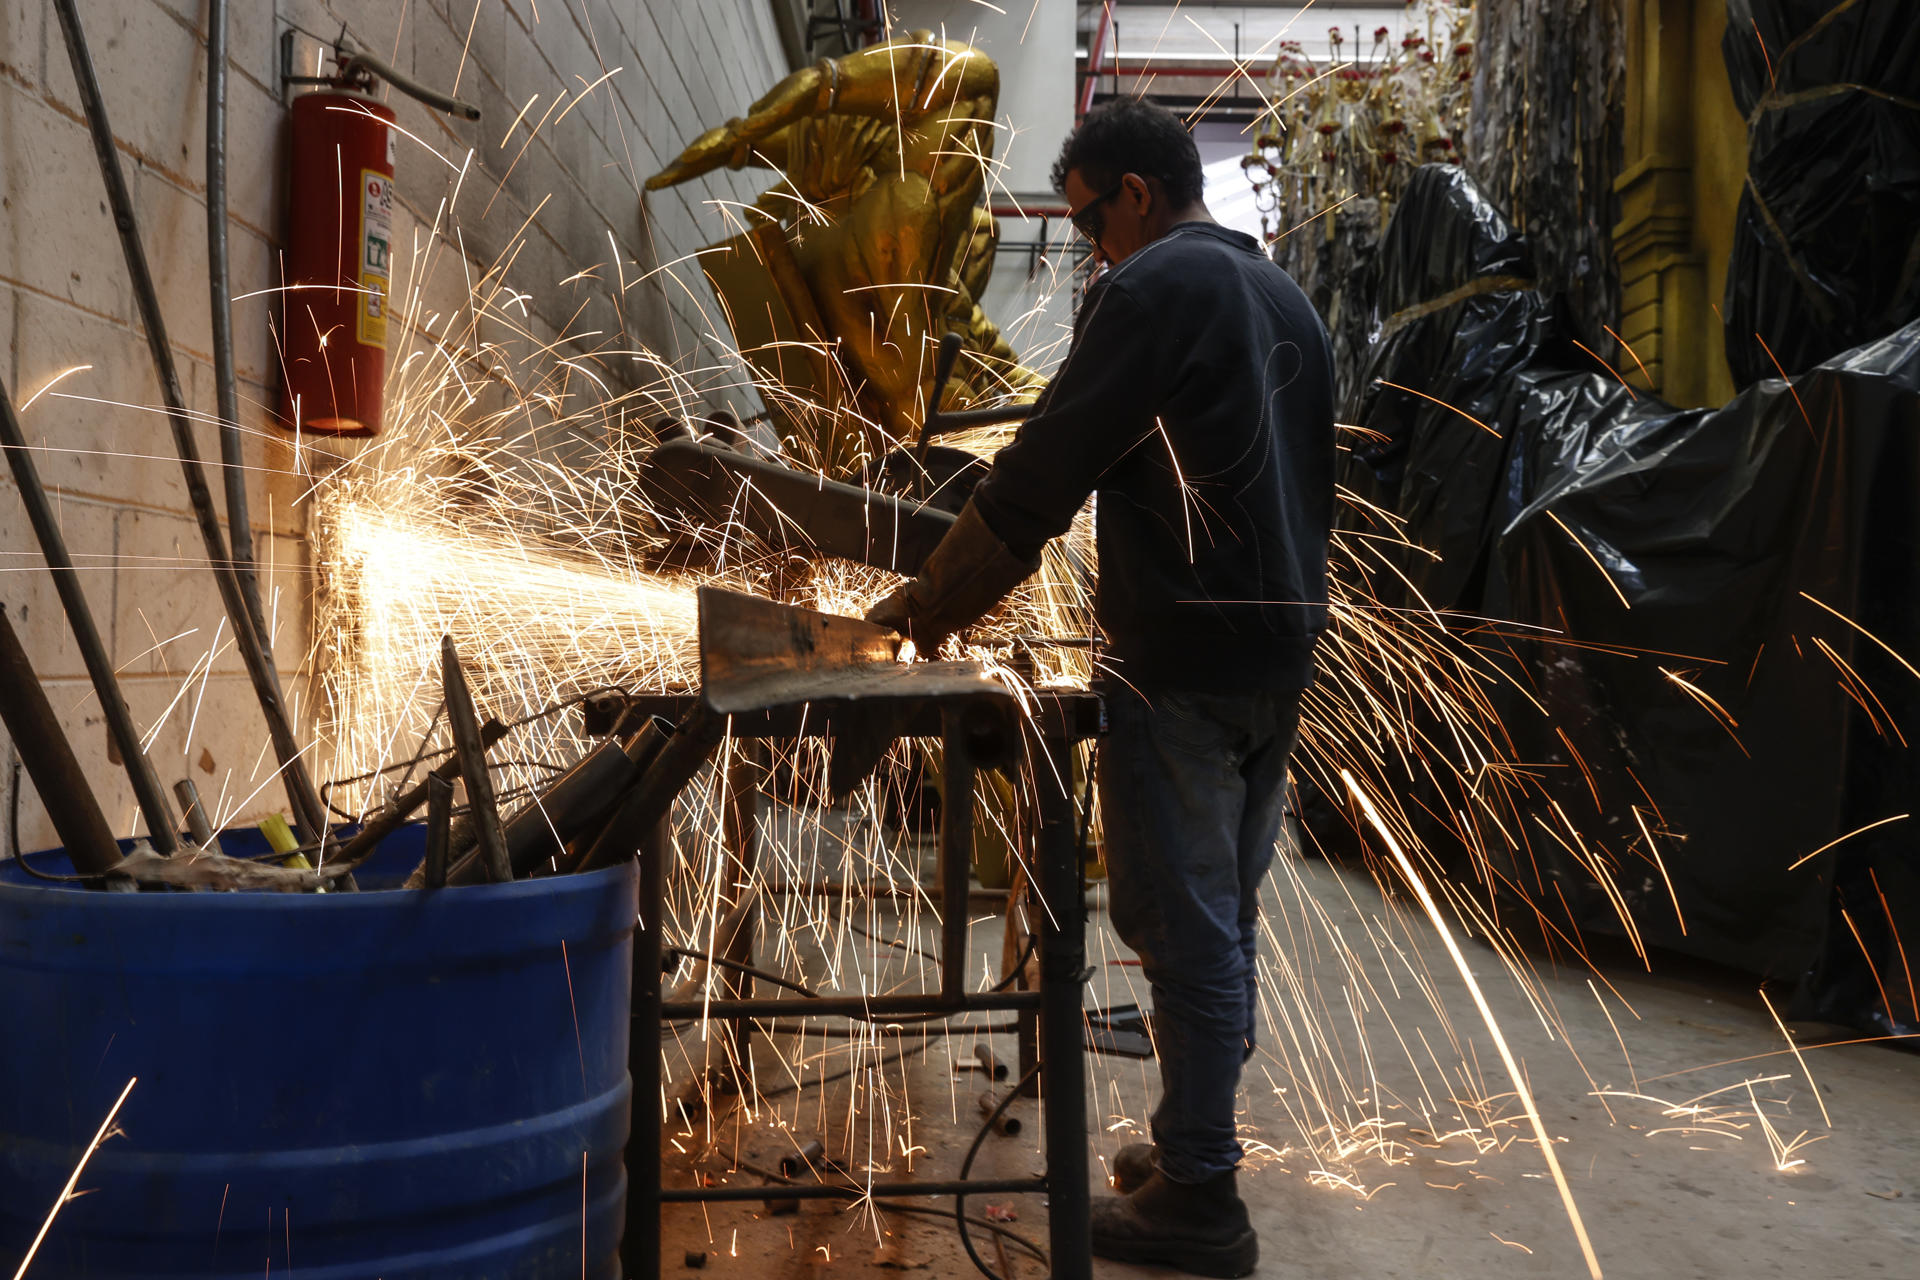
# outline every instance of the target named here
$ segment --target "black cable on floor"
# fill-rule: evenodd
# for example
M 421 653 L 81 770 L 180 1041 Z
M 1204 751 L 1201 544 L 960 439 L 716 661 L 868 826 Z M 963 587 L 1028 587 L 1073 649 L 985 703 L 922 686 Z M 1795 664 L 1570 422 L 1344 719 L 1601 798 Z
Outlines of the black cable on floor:
M 1025 1087 L 1039 1073 L 1040 1067 L 1036 1062 L 1001 1099 L 998 1104 L 987 1116 L 976 1135 L 961 1165 L 959 1180 L 964 1182 L 969 1178 L 971 1167 L 988 1134 Z M 953 1215 L 964 1249 L 978 1270 L 989 1280 L 1003 1280 L 986 1262 L 975 1248 L 968 1230 L 968 1219 L 964 1213 L 965 1192 L 956 1193 Z
M 1026 1236 L 991 1220 L 968 1217 L 968 1223 L 1013 1242 L 1044 1264 L 1049 1260 L 1046 1251 Z M 944 1218 L 952 1216 L 947 1210 L 888 1199 L 872 1199 L 871 1203 L 876 1207 L 892 1211 Z M 801 1180 L 761 1168 L 746 1161 L 736 1161 L 734 1168 L 763 1178 L 775 1185 L 799 1185 Z M 867 1189 L 849 1181 L 845 1189 L 851 1198 L 867 1199 Z

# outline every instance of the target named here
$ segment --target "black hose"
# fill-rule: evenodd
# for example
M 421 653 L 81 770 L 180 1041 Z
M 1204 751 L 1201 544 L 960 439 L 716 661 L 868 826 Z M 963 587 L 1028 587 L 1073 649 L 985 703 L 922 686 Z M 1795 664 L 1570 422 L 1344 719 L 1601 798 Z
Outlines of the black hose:
M 98 78 L 74 0 L 53 0 L 137 303 L 165 403 L 192 509 L 231 626 L 270 734 L 294 818 L 307 839 L 327 832 L 326 812 L 309 777 L 299 744 L 293 733 L 266 635 L 255 629 L 210 493 L 130 195 L 120 163 Z M 164 798 L 147 815 L 152 839 L 170 838 L 171 815 L 161 830 L 152 830 L 158 814 L 168 812 Z
M 968 1217 L 968 1223 L 1009 1240 L 1043 1263 L 1049 1259 L 1046 1251 L 1025 1235 L 987 1219 Z M 947 1210 L 890 1199 L 871 1199 L 874 1206 L 885 1210 L 945 1218 L 951 1216 Z M 734 1168 L 764 1178 L 767 1182 L 779 1185 L 797 1185 L 801 1180 L 770 1170 L 764 1169 L 745 1161 L 737 1161 Z M 866 1189 L 851 1183 L 846 1189 L 852 1198 L 867 1200 Z
M 1035 1063 L 1001 1099 L 998 1104 L 986 1117 L 962 1162 L 958 1178 L 963 1182 L 967 1180 L 973 1163 L 987 1136 L 992 1130 L 994 1125 L 1039 1072 L 1041 1064 Z M 963 1209 L 966 1197 L 964 1193 L 956 1193 L 953 1214 L 963 1247 L 978 1270 L 989 1280 L 1003 1280 L 988 1265 L 975 1248 L 968 1230 L 969 1219 L 965 1215 Z
M 700 961 L 740 972 L 811 999 L 819 999 L 821 995 L 810 988 L 764 969 L 733 959 L 679 947 L 665 947 L 662 954 Z

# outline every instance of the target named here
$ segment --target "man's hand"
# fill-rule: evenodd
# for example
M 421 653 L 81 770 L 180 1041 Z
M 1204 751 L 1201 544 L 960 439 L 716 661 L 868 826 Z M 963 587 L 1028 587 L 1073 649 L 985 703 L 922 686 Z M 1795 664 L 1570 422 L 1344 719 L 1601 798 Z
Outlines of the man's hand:
M 910 612 L 907 600 L 907 586 L 903 585 L 872 606 L 865 614 L 865 621 L 892 629 L 904 635 L 908 633 Z
M 917 578 L 900 587 L 869 609 L 865 616 L 866 621 L 892 629 L 912 641 L 919 656 L 933 658 L 952 632 L 952 628 L 941 628 L 916 607 L 915 590 L 923 587 L 924 580 Z
M 913 641 L 918 653 L 932 657 L 952 634 L 978 620 L 1035 570 L 1038 563 L 1015 557 L 993 533 L 970 500 L 952 528 L 925 561 L 919 575 L 879 602 L 866 614 L 867 621 L 892 628 Z

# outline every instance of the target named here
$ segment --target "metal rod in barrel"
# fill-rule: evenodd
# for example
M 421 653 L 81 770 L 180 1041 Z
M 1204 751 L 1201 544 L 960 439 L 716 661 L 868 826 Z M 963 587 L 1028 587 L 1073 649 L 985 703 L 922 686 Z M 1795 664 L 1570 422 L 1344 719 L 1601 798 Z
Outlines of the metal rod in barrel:
M 459 775 L 459 757 L 457 753 L 431 771 L 427 779 L 399 795 L 367 819 L 359 832 L 341 846 L 337 856 L 350 861 L 363 857 L 387 837 L 399 829 L 421 805 L 430 802 L 433 778 L 448 782 Z M 506 736 L 508 728 L 490 718 L 480 729 L 482 748 L 490 748 Z
M 611 865 L 633 856 L 655 824 L 667 818 L 676 797 L 705 764 L 726 732 L 727 720 L 700 702 L 686 715 L 579 862 L 577 869 L 589 870 Z
M 442 635 L 442 672 L 447 719 L 453 737 L 460 773 L 465 783 L 479 851 L 489 879 L 495 883 L 511 882 L 513 873 L 495 799 L 481 730 L 452 636 Z
M 1073 766 L 1072 744 L 1063 737 L 1030 738 L 1037 748 L 1029 764 L 1037 799 L 1036 861 L 1045 907 L 1039 914 L 1042 1000 L 1040 1012 L 1046 1175 L 1048 1185 L 1051 1280 L 1091 1280 L 1090 1209 L 1085 1112 L 1087 1101 L 1082 990 L 1085 979 L 1085 914 L 1072 790 Z
M 132 199 L 116 154 L 114 137 L 75 0 L 54 0 L 74 75 L 162 393 L 197 526 L 244 664 L 266 721 L 287 794 L 303 839 L 323 839 L 328 832 L 327 813 L 308 775 L 300 747 L 292 731 L 266 635 L 256 629 L 212 501 L 142 241 Z M 166 807 L 156 781 L 154 791 L 161 803 L 148 813 L 149 826 Z
M 428 805 L 426 843 L 424 858 L 424 885 L 431 889 L 443 888 L 447 885 L 453 790 L 452 782 L 436 773 L 430 773 L 427 780 Z
M 174 783 L 174 794 L 180 805 L 190 836 L 194 844 L 220 854 L 222 850 L 208 813 L 194 783 L 191 778 L 183 778 Z
M 158 777 L 147 757 L 87 601 L 55 514 L 40 480 L 14 406 L 4 384 L 0 382 L 0 445 L 5 448 L 20 497 L 51 573 L 73 635 L 105 717 L 111 739 L 120 756 L 147 827 L 149 843 L 162 855 L 171 855 L 177 848 L 173 815 Z
M 74 869 L 83 873 L 100 873 L 110 869 L 122 859 L 119 847 L 10 621 L 4 604 L 0 604 L 0 715 Z M 22 850 L 14 849 L 14 857 L 24 856 Z

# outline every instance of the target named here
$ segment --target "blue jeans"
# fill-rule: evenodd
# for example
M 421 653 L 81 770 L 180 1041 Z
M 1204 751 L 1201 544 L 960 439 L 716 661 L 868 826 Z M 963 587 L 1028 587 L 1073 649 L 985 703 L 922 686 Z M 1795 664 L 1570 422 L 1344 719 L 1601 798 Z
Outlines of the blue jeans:
M 1113 924 L 1121 939 L 1138 954 L 1154 1000 L 1154 1034 L 1163 1092 L 1151 1120 L 1157 1168 L 1172 1181 L 1195 1184 L 1234 1169 L 1243 1154 L 1235 1130 L 1235 1100 L 1242 1065 L 1253 1050 L 1257 1004 L 1255 984 L 1259 889 L 1272 863 L 1283 817 L 1288 762 L 1298 731 L 1300 691 L 1224 694 L 1120 690 L 1109 695 L 1109 732 L 1101 748 L 1100 795 Z

